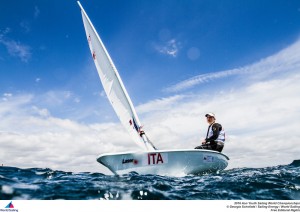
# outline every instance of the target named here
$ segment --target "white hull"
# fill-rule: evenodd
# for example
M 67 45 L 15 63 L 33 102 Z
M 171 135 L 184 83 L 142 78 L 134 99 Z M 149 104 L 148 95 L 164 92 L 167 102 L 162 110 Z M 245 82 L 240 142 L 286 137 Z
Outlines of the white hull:
M 172 176 L 177 176 L 191 174 L 199 174 L 215 172 L 223 170 L 227 167 L 229 158 L 225 155 L 221 153 L 215 151 L 194 149 L 188 149 L 184 150 L 159 150 L 147 152 L 134 152 L 120 153 L 112 154 L 114 153 L 104 154 L 100 155 L 97 159 L 97 161 L 107 167 L 111 171 L 115 174 L 120 175 L 126 174 L 130 172 L 136 172 L 140 174 L 154 174 Z

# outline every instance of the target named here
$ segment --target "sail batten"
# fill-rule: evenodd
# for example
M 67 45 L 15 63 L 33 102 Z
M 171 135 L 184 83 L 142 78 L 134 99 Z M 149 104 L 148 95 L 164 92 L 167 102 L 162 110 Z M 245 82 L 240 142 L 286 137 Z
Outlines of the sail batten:
M 90 50 L 97 70 L 105 92 L 113 108 L 121 122 L 136 143 L 145 150 L 154 150 L 155 148 L 148 140 L 146 136 L 140 133 L 141 124 L 138 117 L 131 100 L 129 96 L 118 72 L 100 37 L 95 29 L 93 25 L 79 1 L 78 0 L 78 5 L 80 6 L 85 30 Z M 132 123 L 132 119 L 135 125 L 134 127 Z

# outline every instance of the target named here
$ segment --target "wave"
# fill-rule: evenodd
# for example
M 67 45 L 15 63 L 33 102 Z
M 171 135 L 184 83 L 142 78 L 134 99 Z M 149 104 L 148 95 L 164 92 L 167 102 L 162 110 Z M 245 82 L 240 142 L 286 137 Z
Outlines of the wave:
M 290 164 L 271 167 L 259 168 L 237 168 L 223 171 L 218 173 L 199 175 L 198 176 L 190 175 L 182 177 L 171 177 L 155 175 L 140 175 L 134 172 L 121 176 L 105 175 L 101 173 L 92 173 L 88 172 L 76 173 L 71 172 L 57 171 L 47 168 L 33 168 L 23 169 L 15 167 L 0 167 L 0 198 L 3 200 L 22 199 L 26 200 L 28 199 L 51 200 L 57 199 L 76 200 L 98 199 L 105 200 L 111 199 L 116 200 L 197 200 L 291 200 L 300 199 L 300 160 L 295 160 Z

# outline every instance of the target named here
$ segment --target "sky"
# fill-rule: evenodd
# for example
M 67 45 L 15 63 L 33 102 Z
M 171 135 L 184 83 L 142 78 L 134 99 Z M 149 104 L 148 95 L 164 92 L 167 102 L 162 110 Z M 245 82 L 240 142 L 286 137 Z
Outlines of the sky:
M 226 133 L 226 143 L 223 152 L 230 157 L 228 169 L 247 167 L 264 167 L 287 164 L 299 158 L 300 113 L 300 2 L 296 0 L 268 0 L 264 1 L 164 0 L 143 1 L 137 0 L 82 0 L 81 3 L 98 32 L 118 70 L 148 136 L 158 149 L 185 149 L 197 147 L 206 135 L 207 125 L 204 115 L 208 112 L 214 112 L 218 123 L 222 124 Z M 91 56 L 85 34 L 80 10 L 75 0 L 29 1 L 12 0 L 1 2 L 0 13 L 0 164 L 25 168 L 50 168 L 56 170 L 80 172 L 86 171 L 111 174 L 106 168 L 96 162 L 97 156 L 103 153 L 134 151 L 139 150 L 121 125 L 106 97 Z

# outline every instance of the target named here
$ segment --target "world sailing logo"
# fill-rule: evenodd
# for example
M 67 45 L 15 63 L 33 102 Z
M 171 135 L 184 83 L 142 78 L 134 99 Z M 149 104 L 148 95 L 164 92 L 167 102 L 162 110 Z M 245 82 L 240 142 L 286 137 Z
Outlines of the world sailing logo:
M 12 205 L 12 201 L 4 208 L 14 208 L 13 203 Z
M 12 205 L 12 201 L 4 208 L 6 209 L 0 209 L 0 212 L 18 212 L 18 209 L 15 209 L 13 203 Z

